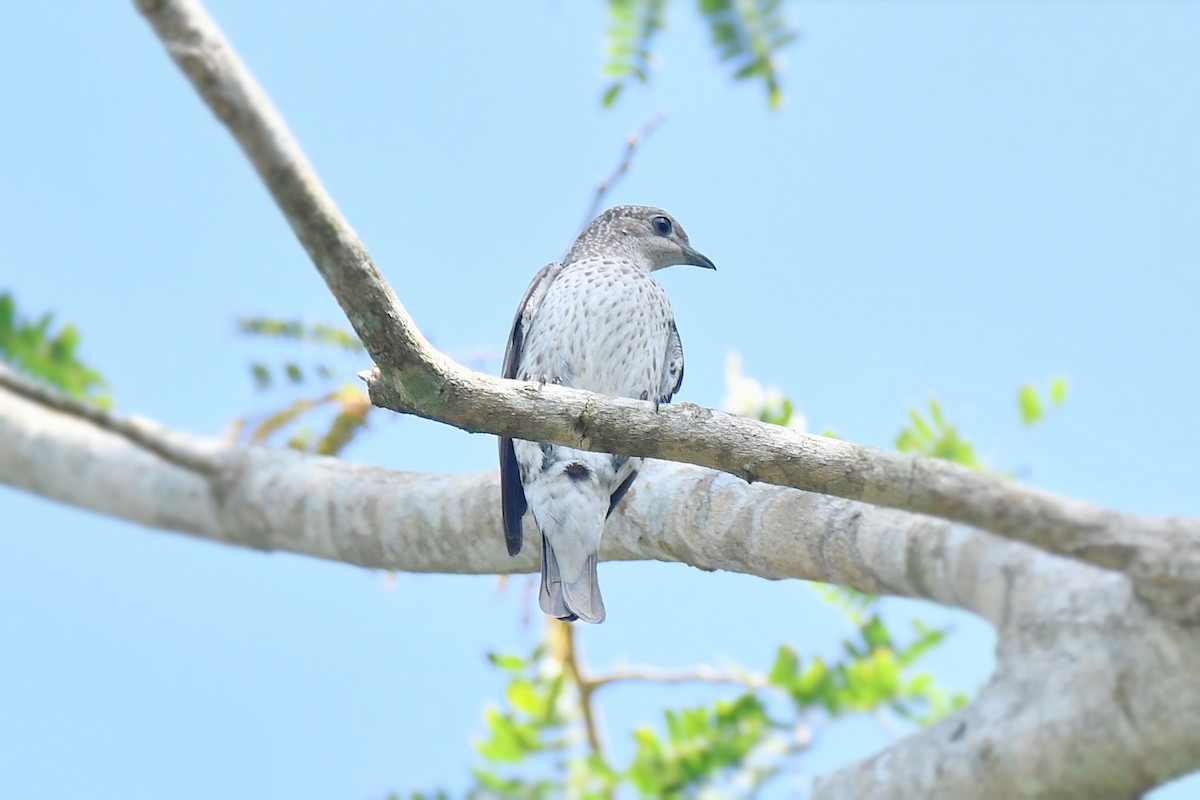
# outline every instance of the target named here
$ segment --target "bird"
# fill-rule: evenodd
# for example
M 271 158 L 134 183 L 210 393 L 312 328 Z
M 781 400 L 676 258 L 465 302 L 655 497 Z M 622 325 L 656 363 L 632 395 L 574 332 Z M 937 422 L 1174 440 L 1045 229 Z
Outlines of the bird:
M 679 391 L 684 375 L 683 348 L 669 299 L 652 272 L 675 264 L 717 269 L 711 260 L 693 248 L 681 225 L 663 209 L 623 204 L 604 211 L 584 228 L 561 262 L 552 262 L 536 273 L 517 308 L 506 347 L 502 375 L 506 378 L 563 386 L 652 402 L 656 411 Z M 553 444 L 499 437 L 499 453 L 503 526 L 509 555 L 518 556 L 523 546 L 523 517 L 530 510 L 543 540 L 539 605 L 544 613 L 565 621 L 603 622 L 606 614 L 596 575 L 603 527 L 636 478 L 642 459 L 619 454 L 595 453 Z

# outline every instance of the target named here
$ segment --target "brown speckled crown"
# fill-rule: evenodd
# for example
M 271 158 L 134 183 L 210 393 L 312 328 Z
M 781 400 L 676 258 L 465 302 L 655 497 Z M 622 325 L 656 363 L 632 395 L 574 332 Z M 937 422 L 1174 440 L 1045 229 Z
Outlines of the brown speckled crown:
M 595 218 L 579 235 L 562 261 L 565 265 L 589 256 L 601 254 L 611 250 L 614 243 L 627 236 L 649 233 L 649 221 L 656 216 L 664 216 L 671 220 L 674 231 L 684 244 L 688 244 L 689 240 L 682 227 L 671 215 L 661 209 L 654 207 L 634 205 L 620 205 L 608 209 Z

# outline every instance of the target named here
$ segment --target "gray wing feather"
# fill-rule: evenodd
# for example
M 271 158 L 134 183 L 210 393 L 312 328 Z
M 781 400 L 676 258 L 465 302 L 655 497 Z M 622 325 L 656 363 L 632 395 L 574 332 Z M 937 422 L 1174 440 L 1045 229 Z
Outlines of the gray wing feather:
M 659 403 L 670 403 L 673 397 L 679 390 L 683 381 L 684 369 L 684 358 L 681 340 L 676 325 L 672 319 L 658 399 Z
M 511 438 L 499 437 L 500 476 L 503 524 L 508 552 L 513 557 L 521 551 L 523 542 L 522 521 L 527 508 L 527 503 L 520 479 L 519 469 Z M 502 371 L 502 378 L 517 378 L 520 365 L 525 335 L 550 285 L 562 269 L 562 265 L 556 262 L 545 266 L 534 277 L 520 302 L 513 321 L 506 347 Z

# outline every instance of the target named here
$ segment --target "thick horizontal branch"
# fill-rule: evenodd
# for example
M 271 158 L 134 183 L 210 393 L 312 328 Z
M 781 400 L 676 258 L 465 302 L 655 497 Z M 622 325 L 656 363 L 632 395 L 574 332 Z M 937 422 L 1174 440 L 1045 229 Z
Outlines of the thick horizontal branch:
M 199 472 L 124 436 L 121 417 L 112 414 L 101 424 L 0 388 L 0 482 L 44 497 L 152 527 L 262 550 L 283 550 L 366 567 L 412 572 L 487 574 L 535 571 L 539 549 L 527 547 L 518 559 L 507 556 L 500 520 L 496 472 L 453 475 L 401 472 L 288 450 L 227 443 L 152 426 L 177 455 L 202 454 L 215 469 Z M 1000 625 L 1010 603 L 1002 574 L 1047 556 L 979 531 L 929 518 L 765 484 L 751 485 L 725 473 L 669 462 L 650 462 L 605 531 L 603 559 L 682 561 L 702 569 L 733 571 L 771 579 L 798 578 L 836 583 L 872 593 L 921 597 L 974 611 Z
M 440 354 L 425 340 L 312 170 L 283 121 L 200 4 L 189 0 L 137 0 L 137 4 L 200 95 L 238 141 L 315 263 L 379 368 L 369 381 L 372 400 L 376 405 L 437 420 L 468 430 L 685 462 L 726 471 L 745 478 L 934 516 L 979 527 L 1060 554 L 1130 574 L 1143 597 L 1174 618 L 1200 622 L 1200 523 L 1193 520 L 1140 518 L 1046 493 L 938 460 L 906 456 L 789 430 L 688 405 L 654 411 L 648 403 L 611 399 L 558 387 L 507 382 L 467 370 Z

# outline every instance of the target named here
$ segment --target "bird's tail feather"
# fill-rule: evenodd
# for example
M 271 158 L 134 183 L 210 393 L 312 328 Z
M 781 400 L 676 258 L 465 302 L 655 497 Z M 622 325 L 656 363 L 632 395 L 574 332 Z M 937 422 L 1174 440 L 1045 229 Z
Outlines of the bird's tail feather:
M 539 605 L 544 613 L 566 621 L 573 621 L 577 619 L 596 624 L 603 622 L 607 614 L 600 592 L 597 571 L 598 557 L 595 553 L 587 558 L 584 569 L 576 580 L 568 583 L 563 581 L 555 554 L 543 536 L 543 553 Z

